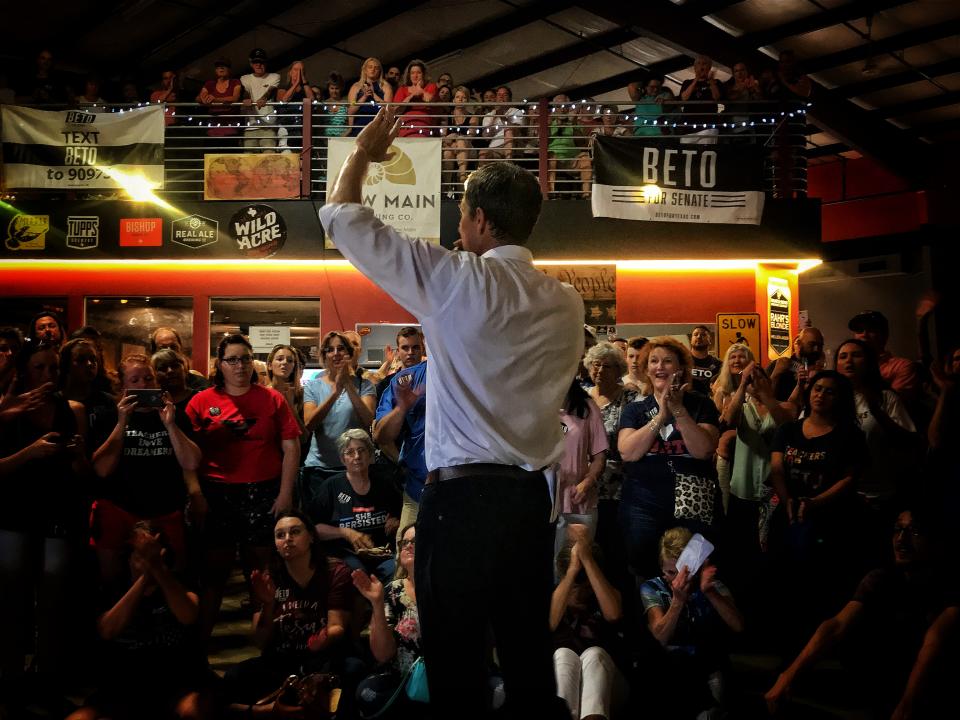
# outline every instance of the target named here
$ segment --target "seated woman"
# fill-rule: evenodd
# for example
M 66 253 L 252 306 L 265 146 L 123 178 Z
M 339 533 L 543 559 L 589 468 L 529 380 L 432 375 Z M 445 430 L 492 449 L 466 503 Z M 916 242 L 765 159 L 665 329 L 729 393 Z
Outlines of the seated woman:
M 405 692 L 400 692 L 391 700 L 399 685 L 411 670 L 414 662 L 422 656 L 414 574 L 416 525 L 409 525 L 401 531 L 398 552 L 396 578 L 385 584 L 376 576 L 359 569 L 352 572 L 353 584 L 362 596 L 370 602 L 372 609 L 370 628 L 370 650 L 378 664 L 387 665 L 389 670 L 372 675 L 360 683 L 357 692 L 357 707 L 362 717 L 370 717 L 389 706 L 389 714 L 384 713 L 381 717 L 403 716 L 415 709 Z
M 411 60 L 406 67 L 401 84 L 394 97 L 394 101 L 405 106 L 397 109 L 402 111 L 402 125 L 398 135 L 402 137 L 411 137 L 428 136 L 432 126 L 437 125 L 438 118 L 434 117 L 430 105 L 434 100 L 437 93 L 437 87 L 435 83 L 430 82 L 425 63 L 420 60 Z
M 346 641 L 353 595 L 349 571 L 342 563 L 325 557 L 320 540 L 307 516 L 296 510 L 279 512 L 274 529 L 275 552 L 269 571 L 254 570 L 251 575 L 254 597 L 259 607 L 253 618 L 256 644 L 263 650 L 261 656 L 242 661 L 226 673 L 224 696 L 231 704 L 228 709 L 237 716 L 273 715 L 273 704 L 253 705 L 278 688 L 289 675 L 311 672 L 341 672 L 346 656 Z
M 729 591 L 716 577 L 716 567 L 707 560 L 697 573 L 692 575 L 686 566 L 678 570 L 677 561 L 693 535 L 687 528 L 676 527 L 665 532 L 659 542 L 662 576 L 651 579 L 641 586 L 641 599 L 650 632 L 667 652 L 668 662 L 662 673 L 662 680 L 676 682 L 678 686 L 663 690 L 664 697 L 670 697 L 670 711 L 680 717 L 691 717 L 713 707 L 723 707 L 723 671 L 727 663 L 725 639 L 730 632 L 739 633 L 743 628 L 743 619 Z
M 557 557 L 557 571 L 562 578 L 553 593 L 550 611 L 550 625 L 557 647 L 554 658 L 558 695 L 566 701 L 574 720 L 608 718 L 626 700 L 628 689 L 626 679 L 616 664 L 626 662 L 626 657 L 616 626 L 622 616 L 621 595 L 604 575 L 597 557 L 599 547 L 591 542 L 586 526 L 575 524 L 568 526 L 569 542 Z
M 457 172 L 456 178 L 461 185 L 466 181 L 468 173 L 468 163 L 471 158 L 473 141 L 471 136 L 476 135 L 476 130 L 479 122 L 478 118 L 467 105 L 470 98 L 469 90 L 464 86 L 458 86 L 453 93 L 453 104 L 450 110 L 447 130 L 443 140 L 443 157 L 445 169 L 452 175 L 454 171 L 453 166 L 455 161 Z
M 112 597 L 107 609 L 97 619 L 97 633 L 105 643 L 105 653 L 96 669 L 100 679 L 97 692 L 86 701 L 85 706 L 72 713 L 66 720 L 165 718 L 196 718 L 213 717 L 209 690 L 217 678 L 208 668 L 198 632 L 199 603 L 197 594 L 188 588 L 171 568 L 176 561 L 168 545 L 163 543 L 160 529 L 145 521 L 136 523 L 127 541 L 127 572 L 122 581 L 116 577 L 110 587 Z
M 322 540 L 331 541 L 332 552 L 340 557 L 350 569 L 362 569 L 373 572 L 384 583 L 395 573 L 395 561 L 388 547 L 398 528 L 402 499 L 391 475 L 382 475 L 370 469 L 375 446 L 367 433 L 359 428 L 345 431 L 336 442 L 345 468 L 345 473 L 332 476 L 325 481 L 307 509 L 310 516 L 315 521 L 318 535 Z
M 162 406 L 143 403 L 131 391 L 159 389 L 153 369 L 146 355 L 132 354 L 121 360 L 118 369 L 123 394 L 114 416 L 99 415 L 90 429 L 94 472 L 102 481 L 92 513 L 92 541 L 97 551 L 104 580 L 111 580 L 119 575 L 121 553 L 137 521 L 148 520 L 163 533 L 175 555 L 182 561 L 186 556 L 183 510 L 187 494 L 184 483 L 184 472 L 195 472 L 200 460 L 200 448 L 190 439 L 191 423 L 182 410 L 178 413 L 169 394 L 162 395 Z

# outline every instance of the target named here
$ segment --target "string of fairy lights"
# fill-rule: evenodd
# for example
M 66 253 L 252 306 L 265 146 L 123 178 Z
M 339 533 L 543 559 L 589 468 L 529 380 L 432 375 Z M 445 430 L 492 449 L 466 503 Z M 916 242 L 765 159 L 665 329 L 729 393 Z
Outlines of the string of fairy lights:
M 753 128 L 779 124 L 785 121 L 805 122 L 807 109 L 813 105 L 808 102 L 794 110 L 782 110 L 757 116 L 744 119 L 740 115 L 736 120 L 701 122 L 682 120 L 679 116 L 667 117 L 654 117 L 650 114 L 615 111 L 605 104 L 582 100 L 578 102 L 562 103 L 550 106 L 551 115 L 568 110 L 594 116 L 615 115 L 624 121 L 637 125 L 670 129 L 683 128 L 698 130 Z M 255 128 L 259 126 L 266 128 L 277 125 L 277 113 L 235 116 L 243 118 L 234 123 L 207 119 L 200 116 L 177 114 L 177 106 L 167 104 L 165 110 L 168 117 L 176 118 L 178 124 L 203 128 Z M 417 128 L 417 134 L 426 137 L 444 136 L 454 132 L 466 135 L 496 134 L 505 129 L 522 124 L 522 120 L 512 121 L 503 120 L 480 127 L 464 129 L 458 126 L 425 128 Z M 129 107 L 113 107 L 95 104 L 81 106 L 97 112 L 101 111 L 120 114 L 152 105 L 166 105 L 162 103 L 143 102 Z M 539 104 L 524 99 L 521 107 L 511 107 L 501 118 L 527 116 L 528 110 L 539 112 Z M 315 100 L 311 103 L 326 113 L 347 104 L 325 102 Z M 285 103 L 269 103 L 268 107 L 302 107 L 300 102 Z M 368 105 L 374 109 L 381 106 L 371 100 Z M 743 104 L 755 109 L 757 102 Z M 700 113 L 713 117 L 717 113 Z M 472 113 L 470 117 L 484 117 Z

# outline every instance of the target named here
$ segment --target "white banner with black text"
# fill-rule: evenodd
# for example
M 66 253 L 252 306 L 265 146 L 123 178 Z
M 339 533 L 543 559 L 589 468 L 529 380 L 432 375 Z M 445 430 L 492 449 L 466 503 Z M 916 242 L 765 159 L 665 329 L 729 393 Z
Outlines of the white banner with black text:
M 5 188 L 89 189 L 145 188 L 156 189 L 163 187 L 164 167 L 164 108 L 159 105 L 112 113 L 75 110 L 51 111 L 4 105 L 2 111 L 3 184 Z
M 764 206 L 763 179 L 763 148 L 753 145 L 701 145 L 683 144 L 672 139 L 596 137 L 593 149 L 593 165 L 592 208 L 593 216 L 635 220 L 696 223 L 760 224 Z
M 363 183 L 363 204 L 372 208 L 381 221 L 406 234 L 436 243 L 440 241 L 440 204 L 442 140 L 438 138 L 396 138 L 391 146 L 392 157 L 382 163 L 371 162 Z M 343 164 L 355 145 L 355 138 L 328 138 L 327 193 L 328 198 Z M 328 247 L 333 247 L 328 237 L 326 241 Z

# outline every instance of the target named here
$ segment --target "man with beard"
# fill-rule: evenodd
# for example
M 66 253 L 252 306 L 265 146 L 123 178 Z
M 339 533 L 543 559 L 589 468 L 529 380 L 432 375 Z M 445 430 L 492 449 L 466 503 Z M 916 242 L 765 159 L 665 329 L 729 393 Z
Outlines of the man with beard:
M 706 326 L 698 325 L 693 330 L 690 336 L 690 349 L 693 357 L 692 384 L 695 391 L 704 395 L 711 396 L 711 386 L 716 378 L 722 366 L 722 361 L 708 353 L 713 341 L 712 333 Z
M 823 368 L 824 359 L 823 354 L 824 339 L 820 330 L 812 327 L 807 327 L 798 335 L 793 344 L 793 352 L 791 356 L 778 358 L 767 367 L 766 371 L 772 382 L 777 400 L 783 402 L 788 400 L 796 387 L 799 372 L 803 371 L 804 380 L 815 372 Z

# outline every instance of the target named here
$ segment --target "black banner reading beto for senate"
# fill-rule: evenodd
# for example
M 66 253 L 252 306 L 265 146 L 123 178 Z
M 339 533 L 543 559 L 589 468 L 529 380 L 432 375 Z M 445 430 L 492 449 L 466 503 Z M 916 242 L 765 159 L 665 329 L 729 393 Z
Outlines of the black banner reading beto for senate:
M 748 224 L 760 224 L 763 210 L 763 148 L 751 145 L 705 145 L 683 144 L 673 139 L 621 138 L 597 136 L 593 148 L 593 167 L 592 210 L 595 217 L 674 222 Z

